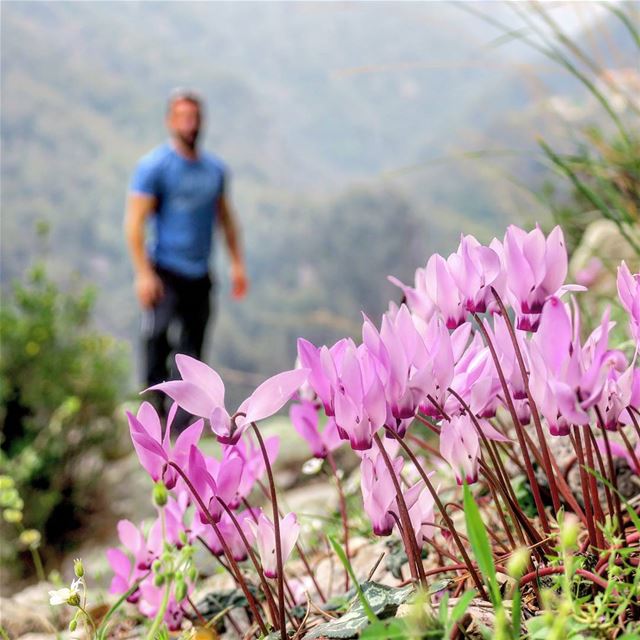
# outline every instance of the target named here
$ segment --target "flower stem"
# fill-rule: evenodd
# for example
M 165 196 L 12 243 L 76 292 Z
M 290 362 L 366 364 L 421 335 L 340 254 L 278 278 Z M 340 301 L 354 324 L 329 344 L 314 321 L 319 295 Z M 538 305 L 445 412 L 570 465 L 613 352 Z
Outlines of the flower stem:
M 420 550 L 415 537 L 409 514 L 400 485 L 391 461 L 377 431 L 373 437 L 383 458 L 384 462 L 395 488 L 400 519 L 405 530 L 408 543 L 407 552 L 410 563 L 413 562 L 419 580 L 422 586 L 426 589 L 426 578 L 424 574 L 424 569 L 422 565 Z
M 529 404 L 531 414 L 542 451 L 544 466 L 546 472 L 551 493 L 554 510 L 556 515 L 560 508 L 560 502 L 557 489 L 555 476 L 552 468 L 549 450 L 547 444 L 545 435 L 543 431 L 539 413 L 535 402 L 530 391 L 529 382 L 529 375 L 526 369 L 521 350 L 517 340 L 515 330 L 502 300 L 496 290 L 492 287 L 491 289 L 507 327 L 511 340 L 520 371 L 525 391 Z
M 168 605 L 172 583 L 173 582 L 169 579 L 166 586 L 161 603 L 151 627 L 147 635 L 146 640 L 154 640 L 162 622 Z
M 283 562 L 282 551 L 282 544 L 280 530 L 280 517 L 278 507 L 276 491 L 271 466 L 266 448 L 263 439 L 257 426 L 253 421 L 251 425 L 259 444 L 265 464 L 270 488 L 272 506 L 274 525 L 277 569 L 278 601 L 278 605 L 279 621 L 281 640 L 287 640 L 285 615 Z
M 390 429 L 388 432 L 397 440 L 409 457 L 422 478 L 441 514 L 463 558 L 465 564 L 471 576 L 476 587 L 481 595 L 485 594 L 484 586 L 458 534 L 452 521 L 428 476 L 420 464 L 417 458 L 406 443 Z
M 243 530 L 233 512 L 221 498 L 217 497 L 219 502 L 230 518 L 239 534 L 255 568 L 262 586 L 269 608 L 272 621 L 274 625 L 277 625 L 278 618 L 276 606 L 270 587 L 264 575 L 264 571 L 257 558 Z
M 349 535 L 346 502 L 342 485 L 332 453 L 328 451 L 327 458 L 335 479 L 339 497 L 340 510 L 344 534 L 344 547 L 347 558 L 350 558 L 349 545 Z M 345 566 L 345 593 L 349 588 L 349 571 Z
M 543 529 L 547 536 L 550 532 L 549 523 L 540 492 L 540 488 L 535 475 L 527 447 L 524 435 L 524 430 L 517 415 L 511 394 L 495 348 L 487 330 L 480 318 L 474 313 L 474 318 L 483 336 L 492 356 L 515 429 L 518 440 L 525 464 L 526 472 Z
M 269 633 L 260 613 L 255 599 L 251 593 L 229 548 L 224 537 L 220 531 L 215 521 L 190 480 L 181 468 L 171 460 L 169 463 L 180 475 L 196 500 L 202 512 L 205 516 L 217 535 L 236 581 L 242 590 L 247 600 L 261 632 L 265 637 Z

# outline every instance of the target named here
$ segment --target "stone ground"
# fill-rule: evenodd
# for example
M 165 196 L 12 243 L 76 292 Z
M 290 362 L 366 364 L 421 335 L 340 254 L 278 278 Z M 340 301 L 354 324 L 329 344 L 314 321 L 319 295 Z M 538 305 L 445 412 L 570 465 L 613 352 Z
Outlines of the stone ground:
M 91 600 L 98 605 L 111 598 L 106 593 L 112 576 L 105 554 L 107 548 L 118 545 L 116 526 L 118 520 L 125 518 L 138 523 L 155 515 L 150 496 L 152 482 L 139 464 L 135 453 L 131 452 L 110 464 L 103 476 L 101 501 L 110 508 L 99 512 L 87 526 L 85 540 L 61 562 L 60 568 L 63 584 L 56 586 L 50 583 L 2 585 L 5 597 L 0 598 L 0 623 L 6 630 L 10 640 L 53 640 L 62 631 L 64 635 L 73 635 L 63 631 L 69 623 L 70 607 L 50 607 L 48 591 L 69 584 L 73 577 L 73 559 L 79 556 L 83 560 Z M 263 430 L 265 436 L 276 434 L 281 436 L 281 448 L 275 470 L 276 481 L 282 492 L 282 508 L 299 513 L 301 521 L 327 516 L 337 508 L 337 495 L 333 485 L 324 475 L 302 478 L 303 484 L 299 483 L 300 479 L 299 468 L 310 456 L 307 446 L 292 428 L 288 420 L 277 418 L 268 422 Z M 223 578 L 217 576 L 204 585 L 205 589 L 220 588 Z M 204 449 L 213 452 L 217 446 L 211 437 L 204 442 Z

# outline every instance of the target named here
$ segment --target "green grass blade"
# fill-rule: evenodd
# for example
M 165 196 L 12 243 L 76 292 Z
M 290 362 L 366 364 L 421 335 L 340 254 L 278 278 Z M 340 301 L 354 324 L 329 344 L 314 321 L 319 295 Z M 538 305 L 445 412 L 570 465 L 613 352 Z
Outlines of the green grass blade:
M 369 620 L 372 624 L 378 621 L 377 617 L 360 586 L 359 582 L 354 572 L 350 562 L 344 550 L 335 537 L 328 535 L 327 537 L 333 549 L 351 578 L 355 587 L 358 597 Z
M 495 566 L 486 528 L 482 520 L 478 506 L 466 482 L 464 488 L 464 498 L 463 503 L 468 535 L 475 558 L 484 577 L 488 584 L 492 601 L 495 607 L 501 606 L 502 602 L 497 583 Z

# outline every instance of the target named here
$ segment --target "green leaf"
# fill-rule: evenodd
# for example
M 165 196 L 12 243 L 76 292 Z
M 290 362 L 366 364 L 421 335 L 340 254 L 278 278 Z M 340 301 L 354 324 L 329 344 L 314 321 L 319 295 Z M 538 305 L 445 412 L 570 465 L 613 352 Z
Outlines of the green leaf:
M 328 535 L 328 539 L 334 551 L 349 574 L 353 582 L 357 592 L 358 597 L 367 616 L 370 622 L 376 622 L 377 618 L 362 590 L 348 558 L 344 550 L 335 537 Z
M 512 605 L 512 636 L 514 640 L 518 640 L 521 636 L 521 625 L 522 603 L 522 594 L 520 588 L 517 587 L 513 596 Z
M 447 624 L 447 632 L 444 637 L 449 637 L 450 633 L 453 629 L 454 625 L 463 617 L 470 603 L 477 594 L 473 589 L 472 591 L 467 591 L 460 597 L 451 611 L 449 617 Z
M 489 586 L 490 596 L 495 607 L 501 606 L 502 602 L 497 582 L 495 566 L 486 528 L 482 520 L 479 509 L 468 485 L 465 482 L 464 489 L 464 498 L 463 502 L 468 536 L 475 558 L 482 573 Z
M 405 620 L 400 618 L 395 618 L 389 621 L 379 621 L 369 626 L 361 633 L 360 638 L 367 640 L 388 640 L 397 639 L 399 640 L 407 638 L 408 630 L 407 624 Z

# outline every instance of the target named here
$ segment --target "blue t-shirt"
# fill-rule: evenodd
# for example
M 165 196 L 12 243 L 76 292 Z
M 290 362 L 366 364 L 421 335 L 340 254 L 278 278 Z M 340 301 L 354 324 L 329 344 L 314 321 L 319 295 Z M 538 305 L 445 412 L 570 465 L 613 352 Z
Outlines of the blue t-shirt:
M 201 153 L 196 160 L 190 160 L 178 154 L 170 144 L 166 143 L 156 148 L 141 159 L 137 166 L 130 184 L 130 192 L 156 196 L 158 202 L 155 213 L 151 218 L 151 231 L 148 249 L 150 259 L 157 265 L 184 276 L 195 278 L 203 276 L 208 273 L 215 221 L 217 214 L 219 199 L 224 193 L 226 168 L 222 161 L 212 154 Z

